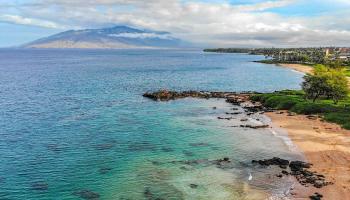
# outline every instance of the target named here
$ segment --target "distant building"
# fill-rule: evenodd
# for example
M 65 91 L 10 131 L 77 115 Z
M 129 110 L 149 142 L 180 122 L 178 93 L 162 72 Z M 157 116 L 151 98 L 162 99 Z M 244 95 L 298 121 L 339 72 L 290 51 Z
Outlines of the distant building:
M 330 54 L 330 49 L 328 48 L 327 47 L 325 51 L 325 55 L 327 58 Z
M 339 59 L 344 60 L 350 60 L 350 52 L 345 52 L 347 53 L 340 53 L 338 57 Z

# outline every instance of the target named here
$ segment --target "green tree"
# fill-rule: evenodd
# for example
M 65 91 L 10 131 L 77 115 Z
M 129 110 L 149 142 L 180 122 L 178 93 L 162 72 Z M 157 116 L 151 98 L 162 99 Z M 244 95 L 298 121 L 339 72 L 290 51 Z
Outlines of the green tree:
M 324 60 L 326 66 L 333 69 L 337 69 L 341 70 L 343 67 L 344 63 L 343 61 L 339 59 L 333 60 L 326 59 L 325 62 Z
M 319 98 L 323 98 L 332 99 L 336 105 L 340 101 L 338 100 L 345 98 L 349 94 L 348 81 L 345 72 L 344 68 L 333 68 L 327 67 L 323 65 L 316 65 L 314 69 L 314 74 L 308 74 L 304 76 L 304 82 L 302 83 L 302 87 L 305 93 L 306 98 L 311 99 L 315 102 Z
M 345 71 L 344 69 L 338 70 L 330 69 L 327 75 L 328 76 L 327 80 L 327 84 L 329 88 L 328 92 L 327 90 L 327 94 L 330 98 L 331 97 L 335 104 L 337 104 L 341 98 L 342 99 L 343 99 L 348 96 L 349 93 L 348 80 L 346 76 Z
M 310 99 L 314 102 L 320 97 L 326 94 L 326 92 L 328 89 L 328 84 L 327 86 L 325 77 L 308 74 L 304 76 L 304 81 L 302 84 L 302 89 L 304 90 L 306 98 Z

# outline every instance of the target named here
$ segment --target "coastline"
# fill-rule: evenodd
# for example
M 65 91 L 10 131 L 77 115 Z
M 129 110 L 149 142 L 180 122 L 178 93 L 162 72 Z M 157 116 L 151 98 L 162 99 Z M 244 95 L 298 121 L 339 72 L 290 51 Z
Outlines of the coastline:
M 312 73 L 313 71 L 313 67 L 307 65 L 299 64 L 293 64 L 283 63 L 280 63 L 276 64 L 277 66 L 285 68 L 287 68 L 300 72 L 307 74 L 305 73 Z
M 311 119 L 304 115 L 289 116 L 286 112 L 281 114 L 279 110 L 278 112 L 265 113 L 272 121 L 272 125 L 287 131 L 289 137 L 299 150 L 303 152 L 308 162 L 313 164 L 311 170 L 316 171 L 325 175 L 327 180 L 335 183 L 318 189 L 313 187 L 306 187 L 297 183 L 291 192 L 292 199 L 307 199 L 316 192 L 322 194 L 326 200 L 339 199 L 350 199 L 348 195 L 350 192 L 350 140 L 345 137 L 350 137 L 350 131 L 342 129 L 339 125 L 321 121 L 320 119 Z
M 249 100 L 250 94 L 240 94 L 229 92 L 199 92 L 193 91 L 177 92 L 164 90 L 153 93 L 146 93 L 143 95 L 156 101 L 167 101 L 190 97 L 197 98 L 224 98 L 229 103 L 242 107 L 249 116 L 254 113 L 266 115 L 270 120 L 267 126 L 258 124 L 256 125 L 240 125 L 240 127 L 251 128 L 255 129 L 262 128 L 273 128 L 270 130 L 283 130 L 288 138 L 286 145 L 290 148 L 290 146 L 295 147 L 297 151 L 303 155 L 303 161 L 313 164 L 311 168 L 304 171 L 302 170 L 297 173 L 284 173 L 296 181 L 285 194 L 291 199 L 308 199 L 317 193 L 323 195 L 323 199 L 327 199 L 331 200 L 336 199 L 350 199 L 347 195 L 350 193 L 350 145 L 350 130 L 342 129 L 339 125 L 331 123 L 325 122 L 317 116 L 303 115 L 292 115 L 285 111 L 271 111 L 262 106 L 259 102 L 253 102 Z M 251 162 L 255 163 L 264 163 L 261 165 L 276 165 L 276 160 L 272 159 Z M 324 182 L 316 184 L 317 178 L 322 177 Z M 218 117 L 218 119 L 229 120 L 233 117 Z M 263 124 L 264 120 L 258 120 Z M 302 173 L 304 178 L 299 176 Z M 313 173 L 310 177 L 309 173 Z M 282 177 L 282 174 L 277 177 Z

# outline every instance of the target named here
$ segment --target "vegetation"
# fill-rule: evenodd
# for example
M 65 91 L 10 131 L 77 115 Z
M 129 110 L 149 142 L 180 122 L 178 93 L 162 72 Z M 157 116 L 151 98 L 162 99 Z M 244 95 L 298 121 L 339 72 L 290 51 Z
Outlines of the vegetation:
M 252 96 L 251 99 L 254 101 L 259 101 L 265 106 L 269 108 L 281 110 L 288 110 L 300 114 L 307 114 L 305 115 L 318 114 L 324 117 L 322 118 L 327 121 L 336 123 L 341 125 L 342 127 L 350 130 L 350 97 L 348 97 L 339 101 L 338 104 L 334 104 L 332 100 L 322 99 L 315 102 L 311 100 L 305 98 L 305 92 L 301 91 L 297 91 L 285 90 L 285 91 L 263 94 L 257 94 Z
M 203 50 L 206 52 L 231 53 L 247 53 L 257 55 L 263 55 L 269 60 L 265 60 L 262 62 L 273 63 L 290 63 L 313 64 L 323 64 L 328 65 L 331 63 L 340 66 L 345 66 L 350 64 L 350 48 L 340 47 L 320 47 L 318 48 L 229 48 L 207 49 Z
M 207 49 L 204 51 L 213 52 L 236 53 L 248 53 L 258 55 L 265 55 L 267 59 L 259 62 L 270 64 L 281 63 L 300 63 L 314 66 L 314 73 L 305 75 L 302 85 L 302 91 L 294 91 L 288 90 L 265 94 L 256 94 L 251 97 L 252 100 L 261 102 L 266 107 L 281 110 L 288 110 L 300 114 L 319 114 L 326 120 L 330 122 L 334 122 L 339 124 L 346 129 L 350 129 L 350 101 L 348 80 L 347 76 L 350 76 L 350 48 L 328 47 L 330 48 L 271 48 L 249 49 L 232 48 L 226 49 Z
M 336 105 L 340 99 L 347 97 L 349 93 L 348 82 L 345 72 L 345 70 L 335 63 L 327 67 L 323 65 L 316 65 L 314 69 L 314 74 L 308 74 L 304 76 L 304 82 L 302 83 L 302 87 L 305 93 L 305 97 L 312 100 L 314 103 L 318 98 L 331 99 Z
M 217 48 L 215 49 L 205 49 L 202 51 L 206 52 L 210 52 L 223 53 L 249 53 L 251 50 L 247 48 Z
M 347 69 L 346 67 L 345 74 L 346 76 L 350 77 L 350 67 L 348 67 Z

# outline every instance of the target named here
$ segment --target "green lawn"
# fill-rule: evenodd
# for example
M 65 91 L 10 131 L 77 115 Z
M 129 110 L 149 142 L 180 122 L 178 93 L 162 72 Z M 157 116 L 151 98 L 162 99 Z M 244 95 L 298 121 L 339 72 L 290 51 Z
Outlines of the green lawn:
M 300 114 L 318 114 L 322 116 L 327 121 L 336 123 L 341 125 L 342 127 L 350 130 L 350 96 L 346 99 L 341 101 L 336 105 L 330 100 L 318 100 L 315 102 L 313 102 L 304 98 L 304 94 L 302 91 L 298 91 L 284 90 L 286 91 L 274 92 L 276 93 L 259 94 L 253 95 L 251 98 L 252 100 L 262 102 L 265 107 L 281 110 L 288 110 Z

